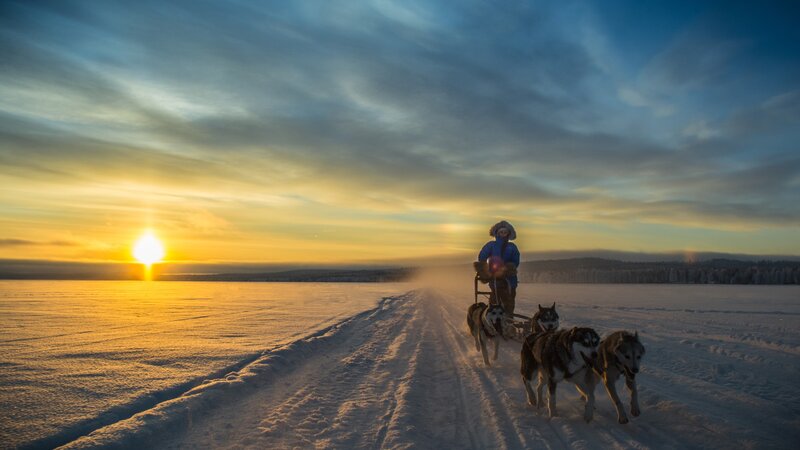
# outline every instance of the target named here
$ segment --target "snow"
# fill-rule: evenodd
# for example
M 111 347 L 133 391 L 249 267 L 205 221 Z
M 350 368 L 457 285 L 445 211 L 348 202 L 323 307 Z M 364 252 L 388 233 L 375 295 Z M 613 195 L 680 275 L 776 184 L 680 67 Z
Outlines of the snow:
M 296 340 L 375 306 L 381 297 L 406 289 L 403 284 L 297 283 L 129 282 L 105 281 L 0 281 L 0 448 L 24 444 L 45 448 L 65 443 L 102 426 L 113 423 L 175 397 L 208 378 L 220 377 L 253 361 L 266 351 Z
M 486 369 L 468 334 L 464 318 L 472 297 L 470 280 L 454 279 L 454 286 L 438 283 L 435 288 L 400 285 L 348 285 L 349 298 L 325 308 L 332 318 L 323 324 L 270 338 L 267 330 L 248 327 L 246 320 L 208 320 L 202 327 L 207 336 L 226 334 L 239 325 L 250 338 L 210 353 L 219 358 L 226 352 L 239 354 L 239 365 L 230 371 L 196 381 L 179 392 L 173 389 L 162 400 L 130 417 L 117 420 L 67 444 L 67 448 L 117 447 L 194 448 L 223 447 L 276 448 L 438 448 L 796 448 L 800 438 L 800 291 L 799 287 L 646 285 L 520 285 L 517 310 L 532 313 L 537 303 L 557 303 L 562 327 L 589 325 L 603 335 L 615 329 L 637 330 L 647 350 L 638 379 L 642 415 L 626 425 L 617 424 L 615 411 L 602 386 L 598 386 L 595 419 L 587 424 L 582 419 L 582 403 L 573 386 L 563 382 L 558 389 L 559 416 L 548 420 L 545 408 L 539 411 L 527 405 L 519 373 L 519 343 L 503 341 L 498 364 Z M 259 284 L 240 293 L 236 317 L 269 315 L 267 311 L 249 309 L 274 294 Z M 3 346 L 9 345 L 8 300 L 3 295 Z M 259 338 L 275 343 L 253 357 L 250 344 Z M 5 376 L 1 401 L 11 403 Z M 228 282 L 204 287 L 228 292 Z M 628 395 L 621 382 L 618 387 L 627 409 Z M 159 358 L 171 362 L 179 355 L 169 352 Z M 149 358 L 158 358 L 159 348 L 148 348 Z M 185 327 L 180 333 L 201 332 L 195 327 Z M 197 316 L 209 303 L 186 315 Z M 250 304 L 246 299 L 254 296 L 263 300 Z M 14 423 L 17 430 L 27 428 L 26 423 Z M 2 409 L 0 415 L 4 422 L 11 420 Z M 100 332 L 89 325 L 85 334 Z M 319 308 L 308 303 L 299 308 Z

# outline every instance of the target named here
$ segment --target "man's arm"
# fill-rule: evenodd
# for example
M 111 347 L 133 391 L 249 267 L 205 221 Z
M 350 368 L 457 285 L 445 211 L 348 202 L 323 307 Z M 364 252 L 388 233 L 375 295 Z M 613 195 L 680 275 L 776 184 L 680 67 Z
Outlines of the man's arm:
M 509 262 L 513 263 L 516 267 L 518 267 L 520 263 L 520 253 L 517 247 L 518 246 L 511 244 L 513 245 L 512 250 L 511 256 Z
M 485 261 L 489 258 L 490 254 L 490 246 L 493 242 L 487 242 L 483 247 L 479 253 L 478 257 L 478 261 L 482 261 L 481 262 Z

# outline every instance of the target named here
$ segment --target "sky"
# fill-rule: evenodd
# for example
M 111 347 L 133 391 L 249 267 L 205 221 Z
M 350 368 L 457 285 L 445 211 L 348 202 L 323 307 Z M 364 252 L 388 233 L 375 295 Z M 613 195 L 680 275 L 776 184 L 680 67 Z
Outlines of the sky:
M 800 255 L 800 27 L 800 8 L 793 2 L 485 1 L 192 1 L 1 2 L 0 14 L 0 258 L 81 261 L 130 261 L 133 242 L 148 228 L 165 243 L 168 260 L 186 262 L 355 263 L 447 257 L 473 259 L 495 221 L 506 219 L 516 226 L 521 254 L 557 250 L 608 249 L 627 252 L 717 252 Z

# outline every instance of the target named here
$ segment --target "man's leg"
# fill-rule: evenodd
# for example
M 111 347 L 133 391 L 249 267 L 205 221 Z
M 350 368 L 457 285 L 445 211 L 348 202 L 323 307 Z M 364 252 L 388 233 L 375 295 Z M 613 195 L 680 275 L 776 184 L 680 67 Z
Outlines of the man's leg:
M 508 280 L 497 280 L 497 292 L 505 313 L 507 316 L 512 317 L 515 309 L 515 304 L 516 288 L 512 287 Z
M 500 302 L 500 297 L 498 291 L 498 286 L 499 284 L 496 279 L 492 279 L 489 283 L 489 285 L 491 292 L 490 299 L 490 304 L 497 304 L 495 303 L 503 304 L 501 303 Z
M 507 337 L 512 337 L 514 333 L 513 328 L 514 293 L 514 291 L 507 280 L 503 279 L 497 281 L 497 293 L 503 307 L 505 316 L 504 325 L 504 335 Z
M 506 279 L 496 279 L 496 295 L 500 305 L 502 305 L 504 310 L 507 315 L 508 311 L 509 303 L 508 305 L 509 291 L 509 285 Z
M 504 308 L 507 313 L 512 316 L 514 312 L 515 308 L 516 287 L 509 286 L 509 291 L 505 305 L 504 303 Z

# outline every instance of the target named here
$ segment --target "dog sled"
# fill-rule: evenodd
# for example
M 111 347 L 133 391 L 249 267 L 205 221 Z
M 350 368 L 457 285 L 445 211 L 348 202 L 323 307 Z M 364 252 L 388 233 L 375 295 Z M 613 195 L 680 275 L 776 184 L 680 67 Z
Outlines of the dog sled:
M 531 317 L 520 314 L 514 313 L 511 321 L 504 328 L 504 333 L 505 337 L 519 342 L 524 342 L 525 338 L 531 333 Z M 480 291 L 479 286 L 480 276 L 476 273 L 474 280 L 474 302 L 478 303 L 480 297 L 487 299 L 488 304 L 493 305 L 499 301 L 491 291 Z

